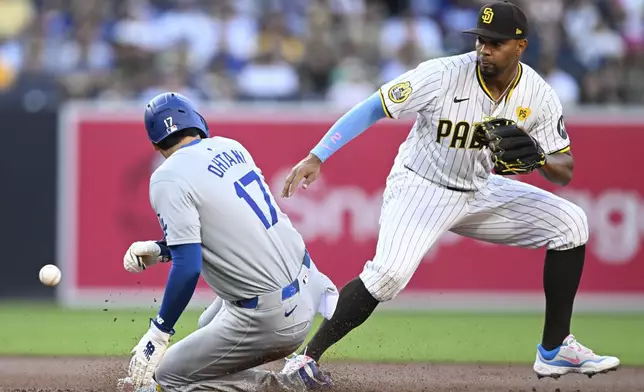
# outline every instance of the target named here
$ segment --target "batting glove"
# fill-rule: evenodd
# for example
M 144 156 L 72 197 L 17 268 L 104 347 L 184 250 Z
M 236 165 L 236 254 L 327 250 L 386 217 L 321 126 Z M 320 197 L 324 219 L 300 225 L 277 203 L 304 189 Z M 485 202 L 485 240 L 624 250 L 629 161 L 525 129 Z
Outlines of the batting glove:
M 132 244 L 126 252 L 123 260 L 124 268 L 129 272 L 138 273 L 150 266 L 160 262 L 168 262 L 167 258 L 161 255 L 161 247 L 154 241 L 137 241 Z
M 158 365 L 165 353 L 169 344 L 169 339 L 171 334 L 164 332 L 157 328 L 155 324 L 151 323 L 150 328 L 133 349 L 131 353 L 133 355 L 130 361 L 128 375 L 131 383 L 136 389 L 154 382 L 153 376 Z

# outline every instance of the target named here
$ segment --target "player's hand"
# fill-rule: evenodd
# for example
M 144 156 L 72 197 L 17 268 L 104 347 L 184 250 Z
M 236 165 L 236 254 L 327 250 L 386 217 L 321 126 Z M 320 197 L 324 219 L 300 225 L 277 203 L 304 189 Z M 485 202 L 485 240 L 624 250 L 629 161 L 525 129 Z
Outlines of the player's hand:
M 160 330 L 151 321 L 150 328 L 133 349 L 131 353 L 133 355 L 129 364 L 128 375 L 129 381 L 136 389 L 154 382 L 153 377 L 156 369 L 166 351 L 169 344 L 170 334 L 164 332 Z
M 281 194 L 282 197 L 288 197 L 292 196 L 300 185 L 300 182 L 305 181 L 301 184 L 303 189 L 307 189 L 310 184 L 316 180 L 319 176 L 322 162 L 318 157 L 313 154 L 309 154 L 306 158 L 301 161 L 293 168 L 285 181 L 284 187 Z
M 138 241 L 133 243 L 125 253 L 123 261 L 124 267 L 128 272 L 137 273 L 142 271 L 152 265 L 163 261 L 161 255 L 161 248 L 155 241 Z

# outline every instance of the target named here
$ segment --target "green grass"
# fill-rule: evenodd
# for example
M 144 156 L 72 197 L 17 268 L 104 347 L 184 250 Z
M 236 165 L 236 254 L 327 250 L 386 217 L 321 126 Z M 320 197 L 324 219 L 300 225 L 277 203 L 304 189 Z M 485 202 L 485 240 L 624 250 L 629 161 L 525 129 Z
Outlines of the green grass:
M 369 361 L 404 362 L 411 361 L 531 363 L 535 354 L 535 345 L 539 342 L 543 321 L 542 316 L 531 314 L 480 314 L 376 312 L 364 325 L 350 334 L 327 353 L 327 359 L 345 359 Z M 129 351 L 147 329 L 147 319 L 155 313 L 153 309 L 135 310 L 68 310 L 46 305 L 20 304 L 0 304 L 0 355 L 128 355 Z M 618 355 L 626 365 L 644 365 L 644 346 L 638 337 L 644 329 L 644 315 L 600 315 L 580 314 L 573 319 L 573 330 L 579 339 L 597 352 Z M 176 328 L 178 332 L 174 341 L 195 329 L 199 313 L 190 311 L 183 315 Z

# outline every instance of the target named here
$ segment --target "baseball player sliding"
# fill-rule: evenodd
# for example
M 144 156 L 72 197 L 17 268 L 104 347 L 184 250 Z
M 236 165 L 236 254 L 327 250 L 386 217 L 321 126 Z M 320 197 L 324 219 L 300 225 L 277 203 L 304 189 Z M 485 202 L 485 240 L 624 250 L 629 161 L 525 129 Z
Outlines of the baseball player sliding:
M 164 233 L 164 241 L 141 241 L 133 243 L 124 255 L 124 268 L 131 272 L 139 272 L 154 264 L 171 260 L 172 264 L 160 309 L 156 318 L 151 320 L 149 329 L 134 348 L 127 379 L 122 382 L 124 389 L 133 387 L 141 391 L 246 391 L 276 390 L 293 391 L 315 386 L 330 386 L 330 380 L 309 357 L 301 356 L 290 358 L 282 372 L 278 373 L 255 369 L 259 365 L 285 357 L 293 352 L 304 342 L 316 312 L 330 319 L 337 301 L 337 290 L 331 281 L 317 269 L 306 249 L 302 238 L 276 203 L 250 153 L 238 141 L 221 137 L 210 138 L 207 123 L 184 96 L 169 92 L 153 98 L 145 110 L 145 127 L 153 145 L 166 159 L 150 178 L 150 200 Z M 200 318 L 198 330 L 168 348 L 175 324 L 191 299 L 200 274 L 218 297 Z
M 317 362 L 328 348 L 367 319 L 379 303 L 390 300 L 403 290 L 429 249 L 447 231 L 484 241 L 527 248 L 546 248 L 543 278 L 546 303 L 544 332 L 537 350 L 534 370 L 539 377 L 557 377 L 571 372 L 592 375 L 616 369 L 620 362 L 614 357 L 597 355 L 580 343 L 570 332 L 573 304 L 582 273 L 588 234 L 587 217 L 581 208 L 553 194 L 507 177 L 537 171 L 551 182 L 562 186 L 571 182 L 574 162 L 559 100 L 553 89 L 530 67 L 519 61 L 527 45 L 528 25 L 526 16 L 518 7 L 506 1 L 484 5 L 480 11 L 476 28 L 464 32 L 476 36 L 475 52 L 429 60 L 384 85 L 373 95 L 341 117 L 308 156 L 294 167 L 285 182 L 281 197 L 291 197 L 300 185 L 305 189 L 319 176 L 321 164 L 340 148 L 383 117 L 396 118 L 415 113 L 416 121 L 407 138 L 402 144 L 387 180 L 381 213 L 379 236 L 374 259 L 367 262 L 362 273 L 341 290 L 338 307 L 332 319 L 323 323 L 308 345 L 305 353 Z

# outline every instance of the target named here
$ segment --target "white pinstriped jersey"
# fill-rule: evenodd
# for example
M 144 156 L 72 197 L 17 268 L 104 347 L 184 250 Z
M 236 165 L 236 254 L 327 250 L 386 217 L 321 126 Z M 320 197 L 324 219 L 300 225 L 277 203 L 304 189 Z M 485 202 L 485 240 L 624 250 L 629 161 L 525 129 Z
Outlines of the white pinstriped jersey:
M 388 117 L 399 118 L 406 114 L 416 113 L 416 121 L 407 138 L 400 147 L 395 163 L 406 167 L 421 176 L 439 185 L 466 190 L 480 190 L 493 168 L 490 151 L 473 141 L 473 125 L 487 119 L 501 117 L 513 120 L 535 138 L 546 153 L 565 152 L 569 147 L 569 140 L 565 129 L 561 104 L 554 90 L 530 67 L 520 62 L 516 77 L 509 92 L 497 107 L 486 87 L 476 65 L 476 52 L 429 60 L 380 87 L 382 104 Z

